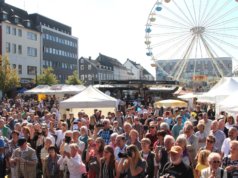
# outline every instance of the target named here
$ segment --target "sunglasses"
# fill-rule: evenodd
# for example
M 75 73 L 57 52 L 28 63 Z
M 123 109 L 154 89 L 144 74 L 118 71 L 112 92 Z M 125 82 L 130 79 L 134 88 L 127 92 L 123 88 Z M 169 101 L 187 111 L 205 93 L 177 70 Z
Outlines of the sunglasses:
M 212 161 L 213 164 L 220 164 L 220 161 L 214 161 L 216 160 Z
M 215 143 L 211 140 L 205 140 L 209 143 Z

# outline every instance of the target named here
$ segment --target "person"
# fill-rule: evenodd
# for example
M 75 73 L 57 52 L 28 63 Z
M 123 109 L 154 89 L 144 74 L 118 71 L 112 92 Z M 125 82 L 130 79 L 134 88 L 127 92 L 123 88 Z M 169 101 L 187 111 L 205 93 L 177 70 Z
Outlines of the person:
M 103 122 L 103 129 L 102 129 L 99 131 L 97 136 L 103 138 L 103 139 L 105 143 L 105 144 L 109 144 L 110 140 L 110 136 L 113 132 L 114 131 L 110 129 L 110 120 L 108 119 L 104 119 Z
M 155 153 L 150 150 L 150 146 L 151 142 L 148 138 L 144 138 L 141 140 L 141 144 L 142 150 L 140 152 L 141 156 L 145 161 L 146 159 L 147 165 L 146 173 L 147 177 L 148 178 L 152 178 L 154 177 L 155 169 L 154 160 L 155 162 Z
M 10 160 L 10 164 L 16 166 L 16 177 L 18 178 L 22 177 L 27 178 L 35 178 L 36 176 L 36 168 L 37 160 L 36 151 L 30 147 L 28 146 L 27 141 L 25 138 L 19 138 L 18 142 L 19 148 L 16 148 L 13 152 L 12 156 Z
M 195 133 L 196 134 L 194 135 L 198 137 L 198 150 L 202 147 L 204 147 L 206 143 L 206 138 L 207 136 L 204 131 L 205 127 L 205 124 L 202 122 L 200 120 L 197 126 L 198 131 Z
M 57 163 L 60 157 L 61 156 L 56 153 L 56 147 L 54 146 L 50 146 L 48 150 L 49 155 L 46 158 L 45 162 L 45 166 L 46 178 L 59 178 L 60 174 L 59 165 Z
M 70 153 L 68 152 L 64 152 L 64 155 L 60 157 L 57 163 L 61 165 L 62 163 L 66 161 L 69 172 L 69 178 L 81 178 L 82 176 L 82 174 L 86 173 L 86 168 L 83 162 L 82 161 L 81 157 L 78 153 L 78 151 L 79 149 L 77 144 L 76 143 L 72 143 L 68 146 L 70 146 Z
M 209 167 L 202 170 L 201 173 L 201 178 L 227 178 L 227 174 L 225 170 L 224 170 L 220 167 L 221 163 L 221 157 L 219 153 L 216 153 L 212 152 L 208 157 L 208 159 Z
M 0 178 L 4 178 L 5 176 L 5 165 L 6 167 L 5 162 L 4 153 L 5 149 L 4 151 L 5 147 L 5 143 L 4 140 L 2 136 L 0 136 Z
M 134 144 L 132 145 L 136 145 L 139 150 L 141 150 L 141 144 L 139 140 L 139 134 L 137 130 L 133 129 L 132 128 L 129 134 L 130 138 L 128 142 L 127 141 L 127 145 Z
M 201 172 L 203 169 L 208 167 L 209 166 L 208 163 L 208 157 L 211 152 L 207 150 L 203 150 L 199 152 L 198 157 L 198 161 L 196 162 L 198 162 L 195 168 L 195 178 L 200 178 L 201 174 Z
M 5 125 L 5 121 L 2 116 L 2 119 L 0 116 L 0 128 L 1 136 L 5 137 L 9 139 L 11 135 L 11 129 Z
M 179 146 L 173 146 L 170 151 L 169 154 L 170 152 L 169 159 L 170 157 L 170 162 L 167 163 L 164 167 L 162 173 L 162 177 L 168 177 L 185 178 L 192 178 L 194 177 L 193 172 L 191 167 L 184 164 L 182 160 L 183 151 L 181 147 Z
M 119 163 L 117 168 L 118 174 L 123 175 L 127 175 L 127 178 L 143 178 L 145 177 L 145 173 L 146 167 L 147 167 L 146 162 L 141 156 L 138 149 L 135 145 L 129 145 L 126 150 L 127 156 L 122 158 Z
M 206 149 L 207 150 L 211 151 L 212 152 L 218 152 L 219 154 L 219 151 L 215 146 L 216 139 L 214 135 L 208 135 L 206 139 L 206 143 L 204 147 L 201 147 L 199 151 L 202 150 Z
M 154 149 L 155 155 L 155 175 L 160 175 L 164 167 L 167 163 L 168 161 L 169 163 L 169 153 L 172 147 L 175 143 L 175 138 L 170 135 L 166 135 L 164 139 L 164 147 L 157 147 Z
M 88 178 L 97 178 L 99 177 L 100 169 L 100 160 L 103 155 L 103 152 L 105 144 L 104 139 L 103 139 L 100 137 L 98 137 L 95 142 L 95 144 L 93 143 L 89 145 L 86 154 L 86 162 L 88 169 Z
M 213 121 L 212 122 L 210 134 L 214 135 L 216 139 L 215 146 L 219 151 L 220 153 L 222 145 L 224 140 L 226 137 L 223 131 L 219 130 L 218 129 L 218 121 L 215 120 Z
M 172 130 L 172 134 L 175 139 L 176 140 L 179 135 L 179 134 L 183 127 L 182 122 L 182 116 L 180 115 L 179 114 L 176 118 L 177 123 L 174 125 L 173 124 Z
M 223 158 L 223 167 L 227 172 L 228 178 L 237 178 L 238 176 L 238 141 L 234 140 L 230 142 L 230 154 L 227 156 Z
M 40 159 L 41 157 L 42 168 L 43 178 L 46 178 L 46 173 L 45 168 L 46 170 L 46 163 L 45 165 L 46 158 L 48 155 L 48 150 L 49 148 L 52 144 L 51 138 L 47 137 L 46 136 L 46 140 L 44 146 L 41 150 Z
M 176 141 L 175 144 L 176 145 L 180 146 L 181 147 L 183 152 L 182 159 L 183 163 L 188 166 L 192 165 L 191 164 L 191 160 L 188 153 L 187 146 L 187 141 L 185 136 L 184 135 L 183 133 L 182 135 L 180 135 L 178 136 Z
M 114 152 L 113 148 L 111 146 L 107 145 L 107 147 L 106 145 L 103 152 L 103 156 L 100 161 L 100 178 L 114 178 L 116 175 L 116 163 L 115 159 Z
M 224 138 L 226 139 L 224 140 L 221 148 L 221 153 L 223 157 L 227 157 L 229 155 L 230 149 L 230 142 L 233 140 L 237 140 L 238 132 L 237 128 L 235 127 L 230 127 L 228 133 L 228 138 Z
M 125 137 L 122 133 L 120 136 L 119 134 L 116 138 L 116 144 L 117 146 L 114 151 L 115 157 L 118 162 L 119 162 L 121 158 L 119 158 L 118 154 L 121 153 L 125 153 L 126 151 L 126 146 L 127 148 Z
M 149 133 L 147 133 L 145 137 L 150 139 L 151 141 L 151 151 L 153 148 L 154 144 L 157 140 L 157 129 L 155 124 L 151 123 L 150 122 L 149 129 Z

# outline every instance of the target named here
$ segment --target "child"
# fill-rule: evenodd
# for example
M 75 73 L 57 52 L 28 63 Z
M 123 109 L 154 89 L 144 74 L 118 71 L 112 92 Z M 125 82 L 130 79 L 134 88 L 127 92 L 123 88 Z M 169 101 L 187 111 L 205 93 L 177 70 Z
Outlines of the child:
M 201 150 L 198 155 L 198 162 L 195 169 L 195 178 L 200 178 L 201 174 L 201 172 L 203 169 L 208 167 L 209 166 L 208 163 L 208 159 L 207 159 L 209 155 L 211 152 L 207 150 Z

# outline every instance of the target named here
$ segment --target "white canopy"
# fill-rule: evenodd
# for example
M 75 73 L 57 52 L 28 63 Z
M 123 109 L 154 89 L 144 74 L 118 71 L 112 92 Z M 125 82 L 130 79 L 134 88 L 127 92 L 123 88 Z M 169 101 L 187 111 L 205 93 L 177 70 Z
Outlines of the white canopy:
M 235 92 L 237 93 L 233 93 L 235 94 L 229 96 L 224 100 L 219 103 L 218 104 L 220 108 L 220 110 L 229 111 L 238 111 L 238 101 L 237 103 L 238 99 L 238 91 Z
M 68 99 L 61 102 L 60 103 L 60 107 L 63 108 L 99 108 L 97 107 L 103 108 L 112 107 L 116 107 L 117 100 L 116 99 L 105 94 L 99 90 L 93 87 L 94 86 L 90 86 L 88 87 L 78 94 Z
M 229 77 L 224 77 L 212 88 L 208 92 L 203 94 L 203 95 L 198 96 L 198 101 L 206 100 L 207 102 L 214 103 L 218 103 L 222 100 L 226 98 L 228 96 L 234 93 L 238 90 L 238 82 L 235 78 Z
M 24 92 L 24 94 L 42 94 L 46 92 L 49 92 L 50 90 L 50 86 L 46 85 L 40 85 L 36 86 L 36 87 L 31 89 Z
M 28 90 L 23 93 L 27 94 L 76 94 L 80 92 L 86 88 L 85 86 L 81 85 L 68 85 L 62 84 L 58 84 L 56 85 L 49 86 L 47 85 L 40 85 L 32 89 Z

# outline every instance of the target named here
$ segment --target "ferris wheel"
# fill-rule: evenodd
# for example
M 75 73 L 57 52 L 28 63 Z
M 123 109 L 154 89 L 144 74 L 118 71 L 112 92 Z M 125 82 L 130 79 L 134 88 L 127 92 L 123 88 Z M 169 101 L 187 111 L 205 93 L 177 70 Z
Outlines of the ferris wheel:
M 152 66 L 158 68 L 162 75 L 166 75 L 172 79 L 180 81 L 184 79 L 189 79 L 189 77 L 199 75 L 209 75 L 209 72 L 213 72 L 213 76 L 218 78 L 232 74 L 231 67 L 224 61 L 227 59 L 232 59 L 234 66 L 234 60 L 236 60 L 238 55 L 238 0 L 157 0 L 150 11 L 147 22 L 145 32 L 145 42 L 147 50 L 146 55 L 150 57 L 153 62 Z M 163 60 L 170 61 L 170 66 L 166 68 L 167 63 Z M 184 76 L 185 71 L 190 74 L 188 76 Z M 201 62 L 203 61 L 210 61 L 208 62 Z

